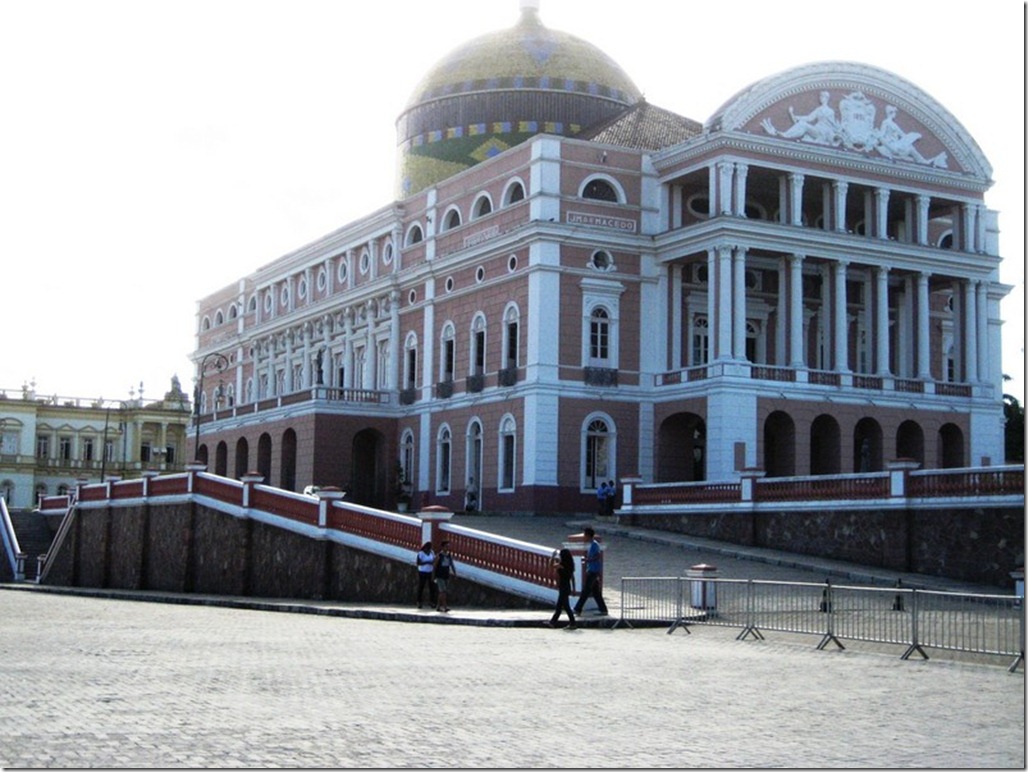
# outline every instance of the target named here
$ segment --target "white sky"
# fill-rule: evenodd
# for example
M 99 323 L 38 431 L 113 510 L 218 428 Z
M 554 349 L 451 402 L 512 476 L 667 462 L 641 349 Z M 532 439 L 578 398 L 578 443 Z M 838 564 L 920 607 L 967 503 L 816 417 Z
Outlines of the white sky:
M 396 119 L 424 71 L 471 37 L 511 26 L 518 19 L 518 0 L 334 0 L 0 0 L 0 310 L 2 317 L 0 389 L 15 390 L 34 377 L 40 394 L 123 399 L 143 380 L 147 399 L 161 397 L 176 373 L 191 394 L 196 301 L 280 256 L 392 201 Z M 851 60 L 884 68 L 912 82 L 944 105 L 975 138 L 993 167 L 995 183 L 985 202 L 1000 211 L 1002 280 L 1016 288 L 1003 304 L 1005 390 L 1024 401 L 1024 4 L 1019 0 L 941 3 L 931 0 L 866 0 L 862 2 L 735 0 L 707 3 L 678 0 L 541 0 L 543 24 L 587 39 L 618 62 L 652 103 L 702 122 L 742 87 L 788 68 L 816 61 Z

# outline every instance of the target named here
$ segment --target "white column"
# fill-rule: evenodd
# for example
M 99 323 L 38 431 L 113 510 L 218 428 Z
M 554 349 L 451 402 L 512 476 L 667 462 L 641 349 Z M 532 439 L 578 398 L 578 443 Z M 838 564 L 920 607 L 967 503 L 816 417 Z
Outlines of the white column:
M 733 278 L 734 282 L 733 295 L 733 357 L 738 360 L 746 360 L 746 325 L 745 321 L 746 311 L 745 265 L 746 253 L 745 247 L 737 247 L 734 252 Z
M 874 190 L 875 202 L 875 237 L 882 239 L 888 239 L 887 228 L 888 203 L 890 195 L 890 190 L 883 188 L 878 188 Z
M 267 379 L 268 381 L 266 397 L 277 396 L 277 380 L 275 377 L 275 362 L 276 344 L 273 337 L 269 337 L 268 344 Z
M 987 231 L 986 216 L 986 208 L 983 204 L 976 207 L 976 222 L 977 226 L 975 239 L 976 247 L 976 252 L 984 254 L 988 252 L 986 235 Z
M 929 274 L 925 272 L 920 272 L 917 278 L 917 377 L 921 379 L 927 379 L 931 378 L 930 369 L 930 357 L 929 339 L 930 329 L 929 306 Z
M 284 381 L 284 388 L 286 393 L 293 393 L 296 389 L 296 385 L 293 381 L 293 335 L 290 333 L 286 333 L 285 340 L 286 347 L 285 358 Z
M 988 288 L 987 282 L 979 281 L 976 286 L 977 304 L 976 303 L 977 319 L 976 331 L 977 335 L 977 343 L 976 347 L 977 357 L 977 372 L 980 382 L 987 382 L 991 379 L 990 370 L 990 364 L 988 355 L 989 349 L 989 331 Z
M 790 207 L 790 224 L 798 226 L 802 224 L 802 200 L 804 179 L 804 175 L 799 173 L 789 173 L 789 179 Z
M 671 286 L 671 307 L 670 311 L 671 321 L 671 347 L 670 366 L 673 371 L 683 367 L 682 356 L 682 336 L 683 332 L 682 307 L 682 276 L 683 266 L 679 264 L 672 264 L 669 269 Z
M 344 317 L 344 339 L 343 362 L 344 377 L 343 382 L 340 387 L 346 389 L 354 388 L 353 373 L 354 375 L 354 356 L 352 310 L 346 310 Z
M 707 286 L 707 333 L 708 337 L 707 348 L 707 363 L 713 362 L 716 354 L 717 334 L 717 313 L 718 291 L 717 250 L 710 247 L 707 251 L 707 273 L 708 277 Z
M 978 343 L 977 326 L 976 289 L 978 282 L 967 280 L 964 284 L 964 322 L 962 334 L 964 341 L 964 347 L 965 380 L 970 383 L 976 383 L 978 379 L 978 360 L 977 347 Z
M 927 245 L 928 241 L 928 218 L 930 201 L 930 197 L 925 195 L 918 195 L 917 200 L 916 227 L 916 243 L 920 245 Z
M 975 237 L 977 232 L 977 228 L 975 222 L 975 217 L 977 209 L 977 205 L 964 203 L 960 207 L 962 219 L 962 224 L 963 238 L 961 246 L 965 251 L 971 252 L 975 252 Z
M 678 229 L 682 227 L 682 212 L 683 206 L 682 185 L 671 185 L 669 194 L 671 212 L 670 213 L 670 222 L 669 224 L 671 229 Z
M 708 208 L 709 216 L 713 218 L 718 215 L 718 202 L 720 198 L 719 187 L 718 164 L 713 164 L 708 169 L 708 187 L 709 191 L 708 200 Z
M 309 322 L 304 324 L 303 331 L 302 362 L 302 382 L 299 388 L 308 389 L 312 386 L 311 367 L 311 326 Z M 311 289 L 309 281 L 308 288 Z
M 879 266 L 876 270 L 876 320 L 875 327 L 876 333 L 875 354 L 877 374 L 884 376 L 889 374 L 890 351 L 889 340 L 888 284 L 888 268 Z
M 835 181 L 832 183 L 833 189 L 833 202 L 834 226 L 836 231 L 845 233 L 847 231 L 846 224 L 846 214 L 848 183 L 841 181 Z
M 804 256 L 796 254 L 789 257 L 790 265 L 790 279 L 789 286 L 790 304 L 789 327 L 790 340 L 789 353 L 789 363 L 791 367 L 803 367 L 805 359 L 803 341 L 803 301 L 802 268 Z
M 730 162 L 718 162 L 719 180 L 719 187 L 718 194 L 719 208 L 719 214 L 724 215 L 732 214 L 732 200 L 731 196 L 732 190 L 733 164 Z
M 400 319 L 399 315 L 400 297 L 399 291 L 395 290 L 390 293 L 389 301 L 390 305 L 389 340 L 390 356 L 387 366 L 387 383 L 382 386 L 386 389 L 402 388 L 400 381 L 402 369 L 401 363 L 403 354 L 400 338 Z M 397 252 L 394 248 L 394 262 L 398 256 Z
M 720 360 L 730 359 L 732 354 L 732 325 L 733 303 L 732 258 L 732 247 L 727 245 L 718 245 L 717 250 L 718 256 L 717 299 L 718 312 L 716 333 L 718 349 L 716 358 Z
M 735 170 L 734 199 L 734 214 L 741 217 L 745 217 L 746 184 L 748 169 L 748 165 L 744 163 L 735 163 Z
M 786 336 L 788 313 L 787 294 L 784 290 L 787 286 L 788 273 L 784 257 L 778 260 L 778 285 L 779 289 L 776 308 L 775 343 L 775 365 L 784 366 L 788 363 L 786 351 Z
M 835 287 L 833 303 L 834 317 L 833 323 L 834 333 L 834 370 L 841 372 L 849 372 L 848 357 L 848 323 L 846 281 L 848 262 L 840 261 L 835 264 L 834 276 L 835 280 Z

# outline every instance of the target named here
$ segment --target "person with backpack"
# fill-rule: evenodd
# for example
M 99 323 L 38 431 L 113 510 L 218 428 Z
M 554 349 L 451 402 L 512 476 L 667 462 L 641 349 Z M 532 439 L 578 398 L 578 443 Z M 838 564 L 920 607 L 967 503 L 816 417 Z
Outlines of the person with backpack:
M 437 610 L 441 612 L 449 612 L 447 593 L 449 581 L 457 576 L 455 563 L 449 551 L 449 541 L 442 541 L 439 552 L 436 558 L 434 576 L 438 594 L 438 603 Z

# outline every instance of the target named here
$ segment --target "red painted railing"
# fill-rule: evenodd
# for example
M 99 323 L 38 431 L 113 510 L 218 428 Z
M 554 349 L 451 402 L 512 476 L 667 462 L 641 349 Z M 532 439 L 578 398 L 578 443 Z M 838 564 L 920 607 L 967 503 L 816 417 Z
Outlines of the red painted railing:
M 450 544 L 450 551 L 459 562 L 530 583 L 555 588 L 556 579 L 552 564 L 552 549 L 518 542 L 447 524 L 442 527 Z
M 638 505 L 717 503 L 733 503 L 741 500 L 741 483 L 725 482 L 723 483 L 699 483 L 661 484 L 650 487 L 636 487 L 633 496 L 633 504 Z
M 912 472 L 909 477 L 907 487 L 907 496 L 924 497 L 976 496 L 1023 494 L 1025 490 L 1024 467 L 1018 468 L 1007 468 L 959 470 L 931 470 Z
M 195 476 L 194 492 L 230 504 L 241 506 L 243 502 L 243 484 L 237 481 L 201 474 Z
M 772 479 L 764 479 L 756 481 L 754 496 L 755 500 L 766 501 L 840 500 L 851 499 L 884 498 L 889 497 L 889 481 L 887 473 L 875 473 L 864 476 L 839 476 Z
M 172 495 L 179 495 L 187 492 L 187 477 L 180 475 L 175 476 L 155 477 L 150 480 L 149 487 L 149 495 L 153 496 Z
M 144 481 L 140 479 L 136 480 L 120 481 L 111 485 L 111 499 L 124 499 L 141 498 L 144 494 Z
M 339 530 L 366 538 L 404 548 L 416 550 L 422 545 L 422 533 L 421 522 L 417 518 L 373 513 L 360 509 L 351 508 L 345 505 L 339 506 L 329 506 L 326 527 Z
M 300 496 L 261 486 L 254 486 L 250 494 L 249 507 L 309 525 L 317 525 L 319 504 L 317 500 L 310 497 Z

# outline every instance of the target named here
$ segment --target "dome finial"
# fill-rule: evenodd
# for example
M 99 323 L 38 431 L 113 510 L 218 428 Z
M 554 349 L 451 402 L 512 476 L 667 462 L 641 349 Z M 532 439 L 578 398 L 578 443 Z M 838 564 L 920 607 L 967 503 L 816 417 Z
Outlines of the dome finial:
M 522 17 L 531 16 L 537 17 L 539 12 L 540 4 L 540 0 L 519 0 L 519 6 Z

